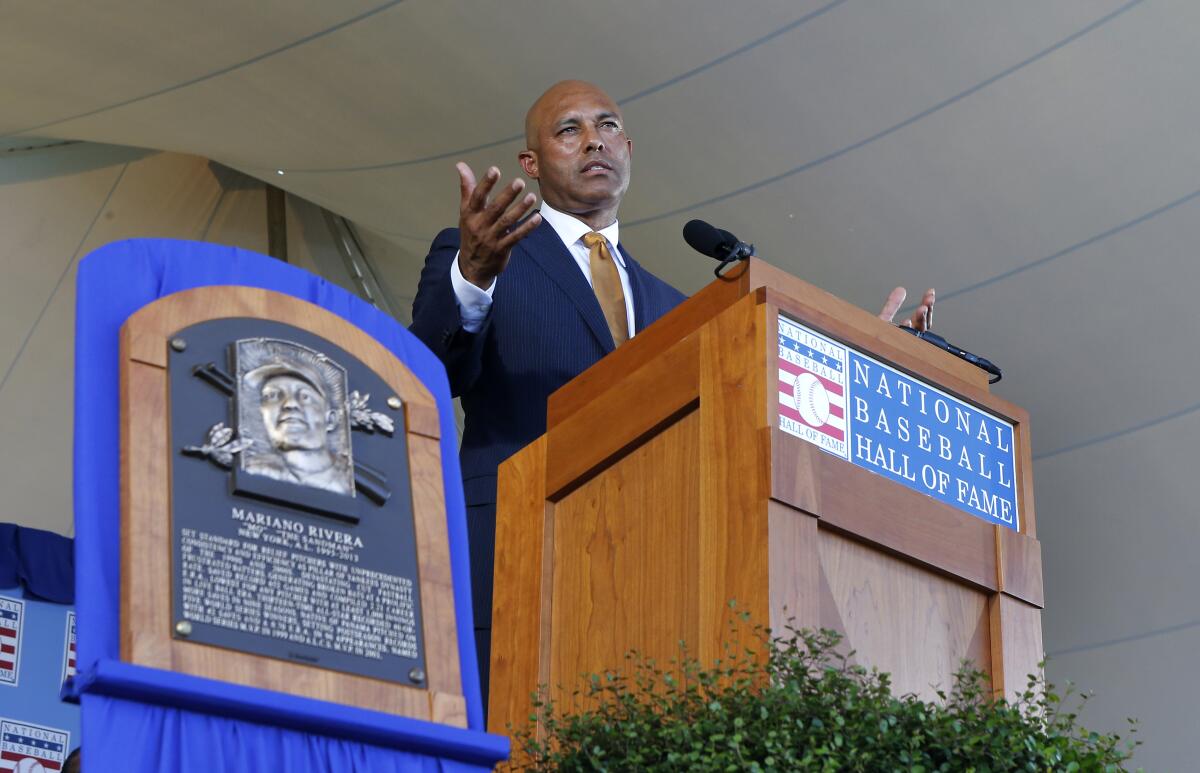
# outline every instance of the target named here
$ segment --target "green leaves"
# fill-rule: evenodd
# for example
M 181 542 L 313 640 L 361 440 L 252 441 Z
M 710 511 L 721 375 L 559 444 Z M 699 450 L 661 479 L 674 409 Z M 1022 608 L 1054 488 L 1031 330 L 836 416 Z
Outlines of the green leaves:
M 992 700 L 984 674 L 965 667 L 957 673 L 953 689 L 936 703 L 925 703 L 913 695 L 893 696 L 888 675 L 850 665 L 835 632 L 788 629 L 784 637 L 756 627 L 756 650 L 727 648 L 722 659 L 707 669 L 684 653 L 666 668 L 631 653 L 625 672 L 588 678 L 572 697 L 573 712 L 563 712 L 543 697 L 535 702 L 546 735 L 538 742 L 532 726 L 515 734 L 516 765 L 536 771 L 899 771 L 933 773 L 937 771 L 1121 771 L 1135 745 L 1115 734 L 1092 733 L 1076 725 L 1077 713 L 1063 711 L 1063 696 L 1034 678 L 1018 704 Z

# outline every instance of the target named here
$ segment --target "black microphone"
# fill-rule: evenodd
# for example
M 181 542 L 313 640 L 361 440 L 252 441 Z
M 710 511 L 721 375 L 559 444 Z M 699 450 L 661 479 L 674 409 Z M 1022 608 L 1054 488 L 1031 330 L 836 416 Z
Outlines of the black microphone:
M 1002 377 L 1002 373 L 999 367 L 995 365 L 991 361 L 960 348 L 950 343 L 943 337 L 929 330 L 919 331 L 912 327 L 901 326 L 901 329 L 912 334 L 921 339 L 976 366 L 995 377 L 994 379 L 989 379 L 989 383 L 994 384 L 1000 381 Z
M 701 253 L 718 260 L 724 260 L 728 255 L 731 249 L 737 245 L 739 240 L 730 232 L 719 229 L 704 221 L 697 219 L 692 219 L 685 225 L 682 232 L 684 239 L 689 246 Z
M 731 263 L 755 255 L 754 245 L 741 242 L 733 233 L 715 227 L 704 221 L 694 218 L 683 227 L 683 237 L 687 244 L 697 251 L 722 262 L 714 272 L 720 278 L 722 269 Z

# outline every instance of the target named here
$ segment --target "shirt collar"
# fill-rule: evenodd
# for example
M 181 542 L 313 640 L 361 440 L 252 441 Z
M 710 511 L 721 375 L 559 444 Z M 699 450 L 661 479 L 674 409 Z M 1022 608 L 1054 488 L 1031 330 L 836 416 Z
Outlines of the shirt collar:
M 582 221 L 569 214 L 558 211 L 543 200 L 539 210 L 545 221 L 551 225 L 565 245 L 569 248 L 578 242 L 586 234 L 592 231 L 591 227 Z M 599 231 L 606 239 L 612 249 L 610 250 L 623 265 L 624 261 L 616 247 L 619 240 L 619 221 L 615 222 Z

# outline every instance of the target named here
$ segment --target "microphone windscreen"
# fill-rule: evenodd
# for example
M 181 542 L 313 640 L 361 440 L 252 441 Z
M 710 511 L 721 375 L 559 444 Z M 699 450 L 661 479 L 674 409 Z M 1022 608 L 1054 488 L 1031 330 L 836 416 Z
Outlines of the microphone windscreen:
M 698 219 L 693 219 L 686 224 L 683 229 L 683 237 L 687 244 L 699 252 L 715 259 L 722 259 L 723 247 L 726 253 L 728 248 L 723 232 L 706 222 Z

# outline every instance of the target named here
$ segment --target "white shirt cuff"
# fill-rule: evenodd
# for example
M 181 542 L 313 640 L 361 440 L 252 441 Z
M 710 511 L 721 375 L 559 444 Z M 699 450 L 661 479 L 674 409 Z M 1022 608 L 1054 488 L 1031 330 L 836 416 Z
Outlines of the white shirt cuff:
M 485 291 L 464 278 L 459 267 L 458 253 L 456 253 L 451 269 L 451 281 L 459 309 L 463 329 L 470 333 L 475 333 L 481 328 L 493 302 L 492 297 L 498 278 L 494 280 Z

